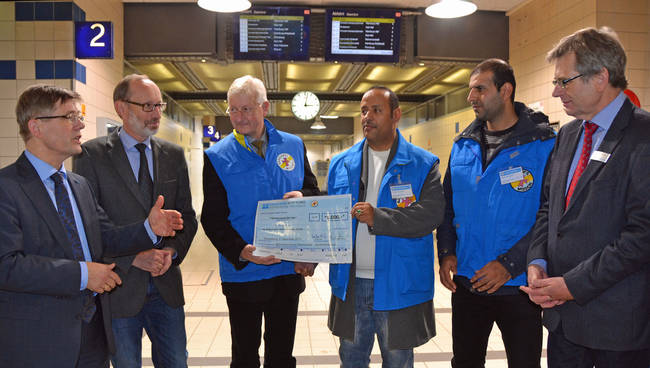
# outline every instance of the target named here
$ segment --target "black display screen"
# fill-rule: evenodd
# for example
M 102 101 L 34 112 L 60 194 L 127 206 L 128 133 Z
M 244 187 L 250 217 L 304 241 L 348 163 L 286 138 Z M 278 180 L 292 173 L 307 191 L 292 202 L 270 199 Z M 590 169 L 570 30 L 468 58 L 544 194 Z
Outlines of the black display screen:
M 401 12 L 394 10 L 364 9 L 328 9 L 326 13 L 326 36 L 327 42 L 325 56 L 325 61 L 347 61 L 380 62 L 395 63 L 399 61 L 399 55 L 401 16 Z
M 234 48 L 234 60 L 308 60 L 310 13 L 310 8 L 286 8 L 274 7 L 272 8 L 252 8 L 233 17 L 234 22 L 233 26 L 234 34 L 233 40 Z

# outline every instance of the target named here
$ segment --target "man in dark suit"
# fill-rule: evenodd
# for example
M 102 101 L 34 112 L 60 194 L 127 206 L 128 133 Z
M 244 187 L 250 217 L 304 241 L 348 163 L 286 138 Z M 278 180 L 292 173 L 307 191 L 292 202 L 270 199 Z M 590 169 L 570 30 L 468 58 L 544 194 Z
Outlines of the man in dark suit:
M 577 118 L 561 128 L 547 168 L 542 195 L 542 202 L 533 231 L 533 239 L 529 252 L 528 287 L 522 287 L 532 300 L 544 308 L 543 321 L 548 330 L 548 367 L 607 367 L 646 368 L 650 365 L 650 114 L 634 106 L 624 95 L 626 57 L 621 45 L 612 32 L 606 29 L 587 28 L 564 38 L 548 55 L 548 60 L 555 63 L 554 97 L 559 97 L 567 114 Z
M 115 264 L 101 264 L 102 257 L 133 253 L 152 247 L 157 235 L 172 236 L 182 228 L 182 218 L 177 211 L 162 210 L 163 198 L 159 197 L 143 225 L 143 221 L 120 228 L 114 227 L 95 199 L 90 184 L 82 177 L 66 171 L 62 161 L 80 152 L 80 130 L 84 128 L 80 95 L 58 87 L 38 85 L 29 88 L 20 96 L 16 109 L 20 133 L 25 142 L 25 150 L 15 163 L 0 170 L 0 299 L 0 367 L 108 367 L 108 352 L 114 350 L 109 304 L 105 293 L 121 283 L 120 277 L 113 271 Z
M 142 333 L 143 327 L 152 343 L 152 360 L 156 367 L 174 368 L 187 366 L 186 341 L 183 306 L 184 302 L 180 264 L 187 253 L 197 229 L 197 221 L 192 207 L 187 167 L 182 147 L 152 136 L 157 132 L 165 105 L 158 86 L 146 76 L 133 74 L 122 79 L 114 89 L 114 102 L 116 111 L 123 121 L 123 126 L 106 136 L 96 138 L 82 145 L 82 154 L 75 157 L 74 166 L 75 172 L 87 178 L 97 196 L 99 203 L 113 222 L 119 225 L 140 221 L 146 217 L 152 198 L 160 194 L 166 198 L 165 207 L 179 211 L 183 215 L 184 229 L 172 237 L 163 238 L 161 249 L 149 249 L 133 255 L 105 259 L 110 263 L 116 263 L 115 271 L 124 283 L 109 294 L 113 317 L 113 327 L 118 349 L 111 359 L 114 368 L 141 367 Z
M 295 333 L 299 295 L 305 288 L 304 276 L 313 276 L 314 264 L 283 261 L 272 256 L 263 257 L 254 255 L 253 238 L 256 206 L 259 200 L 266 200 L 319 195 L 316 179 L 311 171 L 303 142 L 299 137 L 277 130 L 265 117 L 270 107 L 263 82 L 248 75 L 235 80 L 228 90 L 228 112 L 234 129 L 232 133 L 207 150 L 204 158 L 203 181 L 204 200 L 201 221 L 206 234 L 219 252 L 219 270 L 222 282 L 222 289 L 228 304 L 232 343 L 232 355 L 231 368 L 256 368 L 260 366 L 258 351 L 261 337 L 262 317 L 265 323 L 264 339 L 265 343 L 264 368 L 296 368 L 296 360 L 292 355 Z

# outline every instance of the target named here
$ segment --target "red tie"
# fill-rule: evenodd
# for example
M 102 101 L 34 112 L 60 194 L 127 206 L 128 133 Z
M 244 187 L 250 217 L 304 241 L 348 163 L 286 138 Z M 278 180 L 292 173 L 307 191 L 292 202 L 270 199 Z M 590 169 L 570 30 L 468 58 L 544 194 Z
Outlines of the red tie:
M 592 138 L 593 134 L 598 127 L 596 124 L 589 122 L 585 122 L 584 127 L 584 134 L 582 150 L 578 164 L 575 170 L 568 190 L 566 196 L 565 208 L 569 206 L 570 201 L 578 181 L 580 177 L 583 173 L 588 163 L 591 151 L 592 145 Z

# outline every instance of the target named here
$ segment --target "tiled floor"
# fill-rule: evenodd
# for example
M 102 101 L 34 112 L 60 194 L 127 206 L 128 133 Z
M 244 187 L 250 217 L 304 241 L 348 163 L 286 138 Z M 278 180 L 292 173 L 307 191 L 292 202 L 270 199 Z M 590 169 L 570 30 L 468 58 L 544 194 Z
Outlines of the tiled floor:
M 226 302 L 221 290 L 217 266 L 217 253 L 200 228 L 191 249 L 182 266 L 186 304 L 186 326 L 188 338 L 189 367 L 193 368 L 228 367 L 230 359 L 230 334 Z M 338 368 L 338 339 L 331 334 L 326 325 L 330 290 L 327 280 L 328 269 L 327 265 L 319 265 L 314 276 L 307 279 L 307 289 L 301 294 L 294 352 L 300 368 Z M 435 293 L 436 320 L 437 336 L 425 344 L 415 349 L 415 368 L 431 368 L 450 367 L 452 345 L 451 336 L 451 311 L 450 292 L 437 282 Z M 489 340 L 486 368 L 507 367 L 504 348 L 496 325 Z M 143 342 L 144 366 L 152 366 L 149 339 L 145 336 Z M 381 367 L 381 361 L 378 347 L 375 343 L 372 354 L 371 368 Z M 546 360 L 543 356 L 541 366 L 546 367 Z M 546 331 L 544 331 L 544 348 L 546 345 Z M 261 346 L 260 355 L 264 354 Z

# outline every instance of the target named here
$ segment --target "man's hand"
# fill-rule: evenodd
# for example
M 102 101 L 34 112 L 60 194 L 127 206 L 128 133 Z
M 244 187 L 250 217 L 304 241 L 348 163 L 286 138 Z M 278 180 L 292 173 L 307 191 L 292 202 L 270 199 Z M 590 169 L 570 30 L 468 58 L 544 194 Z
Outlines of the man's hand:
M 106 292 L 110 291 L 118 285 L 121 285 L 122 282 L 120 278 L 113 270 L 115 266 L 115 262 L 109 265 L 93 262 L 86 262 L 88 273 L 88 278 L 87 289 L 100 294 Z
M 374 208 L 370 203 L 366 202 L 358 202 L 353 205 L 350 214 L 354 217 L 356 217 L 359 222 L 364 223 L 371 227 L 375 226 L 374 225 Z
M 170 248 L 166 248 L 164 249 L 150 249 L 137 254 L 132 263 L 133 266 L 148 272 L 150 272 L 153 277 L 159 276 L 165 273 L 169 268 L 171 264 L 171 258 L 174 251 Z
M 153 232 L 159 236 L 175 236 L 175 230 L 183 230 L 183 220 L 181 214 L 175 210 L 166 210 L 162 209 L 164 202 L 164 196 L 159 195 L 148 216 L 149 223 Z
M 302 198 L 303 196 L 302 192 L 298 191 L 291 191 L 289 192 L 288 192 L 283 195 L 283 199 L 296 198 Z
M 311 276 L 313 276 L 316 264 L 315 263 L 301 262 L 295 262 L 294 265 L 294 269 L 296 273 L 301 274 L 301 275 L 306 277 Z
M 244 259 L 257 264 L 268 265 L 279 263 L 281 262 L 281 260 L 272 255 L 267 256 L 263 257 L 253 255 L 254 250 L 255 252 L 256 247 L 251 244 L 247 244 L 243 249 L 240 254 L 240 258 Z
M 528 286 L 521 286 L 520 289 L 529 295 L 530 300 L 544 308 L 551 308 L 562 304 L 567 300 L 573 299 L 573 297 L 566 286 L 563 278 L 561 277 L 548 278 L 548 276 L 542 267 L 538 265 L 529 265 L 527 270 Z M 562 296 L 568 299 L 561 299 Z
M 493 260 L 488 263 L 480 269 L 476 271 L 474 275 L 470 280 L 472 284 L 472 288 L 480 292 L 487 292 L 489 295 L 495 292 L 511 278 L 510 274 L 507 270 L 500 262 Z
M 439 271 L 441 282 L 446 288 L 453 292 L 457 291 L 456 290 L 456 285 L 453 280 L 453 275 L 457 274 L 457 257 L 454 255 L 449 255 L 444 257 L 443 257 Z

